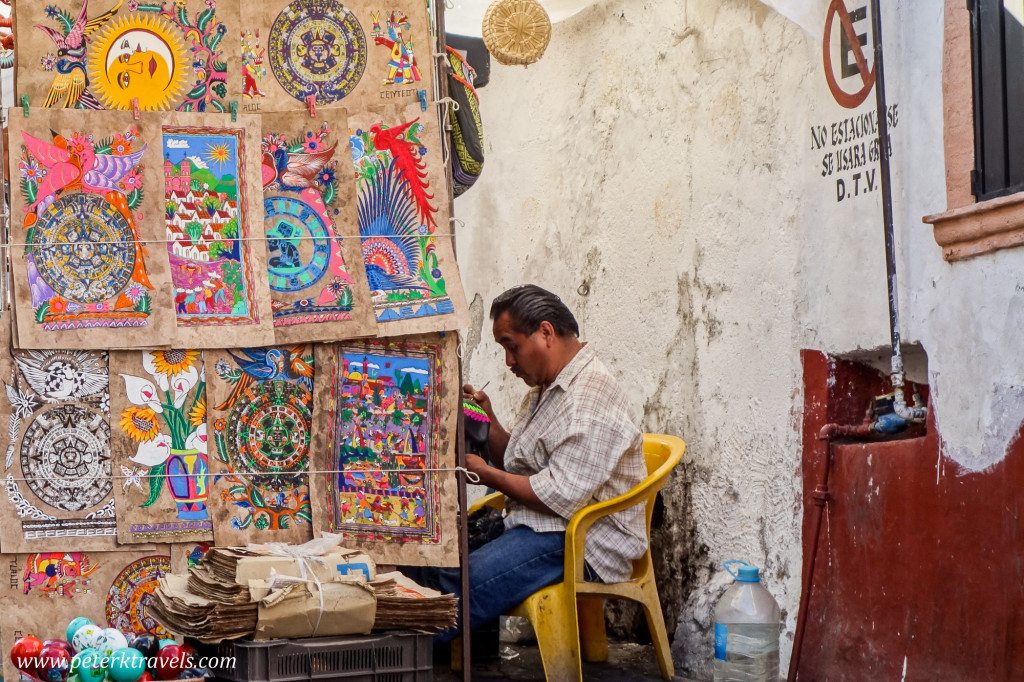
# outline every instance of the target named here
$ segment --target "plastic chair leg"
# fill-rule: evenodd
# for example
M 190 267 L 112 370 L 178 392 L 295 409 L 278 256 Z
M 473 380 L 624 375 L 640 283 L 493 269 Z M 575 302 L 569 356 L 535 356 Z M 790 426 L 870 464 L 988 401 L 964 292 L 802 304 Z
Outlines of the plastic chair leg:
M 655 582 L 652 578 L 644 583 L 642 590 L 644 598 L 642 604 L 652 638 L 660 669 L 663 679 L 670 680 L 674 677 L 674 667 L 664 618 Z
M 547 588 L 529 597 L 523 605 L 536 633 L 546 679 L 550 681 L 567 682 L 582 682 L 582 665 L 580 656 L 579 631 L 577 620 L 575 594 L 561 585 L 551 588 Z
M 462 672 L 462 637 L 457 637 L 450 642 L 450 668 L 452 672 Z
M 581 651 L 583 660 L 590 662 L 602 662 L 608 660 L 608 649 L 604 613 L 604 599 L 582 599 L 577 596 L 577 609 L 579 616 Z

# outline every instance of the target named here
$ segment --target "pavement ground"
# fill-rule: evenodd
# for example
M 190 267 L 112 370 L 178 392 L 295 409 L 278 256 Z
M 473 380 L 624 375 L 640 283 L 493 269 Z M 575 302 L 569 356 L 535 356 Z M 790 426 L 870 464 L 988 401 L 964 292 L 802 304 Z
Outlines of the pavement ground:
M 653 646 L 609 640 L 609 660 L 601 663 L 583 663 L 583 679 L 588 682 L 592 680 L 603 682 L 653 682 L 661 678 Z M 500 655 L 497 659 L 473 662 L 472 682 L 545 682 L 543 667 L 536 644 L 502 644 L 499 649 Z M 462 674 L 451 672 L 447 663 L 438 661 L 434 668 L 434 682 L 461 682 Z M 696 682 L 698 681 L 676 675 L 673 682 Z

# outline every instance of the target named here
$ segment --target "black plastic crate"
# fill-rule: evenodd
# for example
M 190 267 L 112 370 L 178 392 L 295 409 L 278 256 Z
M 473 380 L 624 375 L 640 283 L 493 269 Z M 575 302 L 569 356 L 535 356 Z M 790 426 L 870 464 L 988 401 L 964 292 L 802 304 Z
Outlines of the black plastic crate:
M 222 666 L 214 671 L 217 678 L 231 682 L 296 682 L 317 680 L 325 682 L 340 680 L 347 682 L 429 682 L 433 679 L 432 634 L 397 631 L 372 635 L 272 640 L 260 642 L 245 640 L 224 643 L 217 647 L 216 655 L 236 658 L 233 670 Z

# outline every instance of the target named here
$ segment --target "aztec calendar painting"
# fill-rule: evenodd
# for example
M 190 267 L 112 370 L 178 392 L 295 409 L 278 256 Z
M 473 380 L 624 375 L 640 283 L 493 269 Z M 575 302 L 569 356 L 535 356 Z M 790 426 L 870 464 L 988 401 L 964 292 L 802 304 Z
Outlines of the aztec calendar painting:
M 22 470 L 27 479 L 26 484 L 38 499 L 56 508 L 71 512 L 76 512 L 95 506 L 110 494 L 112 486 L 108 444 L 110 435 L 109 426 L 104 419 L 82 406 L 70 404 L 55 407 L 38 416 L 29 425 L 22 440 L 21 455 Z
M 140 110 L 226 111 L 228 64 L 223 42 L 229 31 L 222 18 L 231 13 L 224 0 L 176 0 L 172 2 L 143 2 L 132 0 L 71 0 L 63 5 L 41 1 L 16 3 L 17 24 L 32 28 L 28 39 L 19 42 L 19 83 L 22 93 L 34 97 L 46 92 L 40 106 L 51 108 L 129 110 L 136 104 Z
M 0 505 L 0 540 L 9 551 L 21 551 L 55 539 L 72 537 L 89 549 L 113 548 L 116 531 L 110 446 L 108 366 L 107 352 L 80 350 L 16 350 L 11 352 L 0 413 L 7 413 L 7 443 L 4 459 L 7 505 Z
M 312 420 L 312 397 L 309 389 L 301 385 L 280 381 L 255 383 L 239 396 L 229 415 L 225 439 L 229 449 L 237 454 L 238 470 L 247 474 L 250 482 L 269 492 L 292 486 L 294 473 L 308 470 L 310 431 Z
M 144 557 L 136 560 L 122 570 L 114 580 L 108 591 L 105 610 L 106 620 L 109 626 L 124 632 L 149 632 L 162 636 L 169 635 L 147 611 L 160 577 L 171 572 L 171 558 L 167 555 L 155 555 Z
M 271 28 L 267 47 L 272 72 L 283 89 L 300 102 L 304 102 L 312 95 L 318 105 L 334 104 L 351 92 L 359 82 L 366 67 L 367 53 L 366 37 L 358 20 L 353 13 L 337 0 L 294 0 L 278 15 Z
M 137 224 L 143 189 L 141 161 L 147 146 L 139 142 L 137 127 L 101 141 L 86 133 L 52 134 L 52 140 L 42 140 L 22 131 L 21 191 L 26 211 L 24 222 L 26 237 L 25 255 L 34 321 L 45 330 L 81 328 L 146 326 L 151 309 L 150 292 L 153 288 L 147 273 Z
M 309 470 L 313 419 L 313 400 L 314 358 L 311 344 L 291 347 L 254 348 L 225 351 L 215 364 L 216 376 L 211 383 L 213 429 L 219 468 L 216 485 L 221 493 L 211 495 L 210 504 L 221 511 L 215 513 L 218 543 L 241 543 L 263 531 L 272 532 L 272 538 L 286 541 L 292 533 L 298 541 L 312 536 L 307 475 L 297 475 Z

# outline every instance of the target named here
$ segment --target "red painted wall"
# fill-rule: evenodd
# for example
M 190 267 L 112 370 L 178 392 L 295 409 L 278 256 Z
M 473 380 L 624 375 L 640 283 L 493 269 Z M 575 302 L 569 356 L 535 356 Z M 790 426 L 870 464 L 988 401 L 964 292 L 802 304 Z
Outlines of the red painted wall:
M 860 680 L 953 681 L 1024 680 L 1024 524 L 1019 519 L 1024 507 L 1024 446 L 1018 438 L 1005 460 L 984 473 L 970 473 L 939 454 L 939 438 L 930 415 L 924 436 L 886 442 L 856 443 L 836 441 L 829 445 L 816 438 L 825 422 L 859 423 L 871 397 L 888 389 L 886 378 L 863 365 L 831 360 L 817 351 L 803 351 L 805 406 L 803 432 L 804 522 L 803 527 L 804 577 L 811 559 L 814 504 L 811 494 L 821 477 L 822 465 L 831 447 L 833 465 L 829 482 L 830 497 L 821 531 L 798 680 Z

